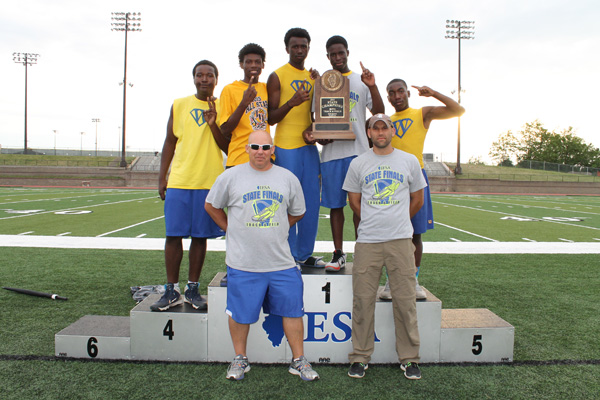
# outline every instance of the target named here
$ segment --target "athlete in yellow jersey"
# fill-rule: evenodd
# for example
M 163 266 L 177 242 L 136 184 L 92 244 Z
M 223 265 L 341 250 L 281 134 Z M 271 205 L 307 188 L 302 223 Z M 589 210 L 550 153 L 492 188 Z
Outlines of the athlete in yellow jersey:
M 264 49 L 259 45 L 252 43 L 243 46 L 238 55 L 240 66 L 244 72 L 243 80 L 233 82 L 224 88 L 220 97 L 221 110 L 220 117 L 221 124 L 220 128 L 224 136 L 231 137 L 228 154 L 227 167 L 238 165 L 249 161 L 249 157 L 246 151 L 246 145 L 251 132 L 261 130 L 269 132 L 268 117 L 268 97 L 266 84 L 258 81 L 260 75 L 264 67 L 266 56 Z
M 204 209 L 205 198 L 217 177 L 223 170 L 223 162 L 222 151 L 227 152 L 228 142 L 219 129 L 217 117 L 218 101 L 212 96 L 217 83 L 218 73 L 217 67 L 210 61 L 204 60 L 194 65 L 193 74 L 196 94 L 175 101 L 171 109 L 161 160 L 158 189 L 161 199 L 165 200 L 164 210 L 166 231 L 165 258 L 167 277 L 164 295 L 150 307 L 152 311 L 163 311 L 187 301 L 196 309 L 207 309 L 206 300 L 201 297 L 198 290 L 198 283 L 206 252 L 207 239 L 221 236 L 225 233 L 218 227 Z M 182 237 L 192 237 L 189 252 L 189 265 L 188 284 L 185 291 L 185 300 L 181 299 L 178 286 L 180 264 L 183 256 Z M 171 165 L 171 172 L 167 181 L 167 174 Z
M 423 157 L 423 151 L 426 134 L 432 121 L 459 117 L 465 112 L 464 108 L 454 100 L 425 86 L 411 86 L 418 90 L 420 96 L 427 97 L 432 97 L 442 102 L 445 106 L 430 106 L 419 109 L 411 109 L 408 101 L 410 94 L 405 81 L 400 79 L 394 79 L 387 86 L 388 99 L 394 108 L 396 112 L 391 118 L 395 128 L 395 134 L 392 142 L 392 146 L 416 156 L 420 163 L 423 174 L 428 184 L 425 190 L 425 200 L 422 208 L 411 220 L 414 231 L 412 240 L 415 247 L 416 274 L 418 279 L 423 249 L 421 235 L 429 229 L 433 229 L 433 217 L 429 185 L 424 168 Z M 417 279 L 416 290 L 417 299 L 426 299 L 426 293 L 420 286 Z M 391 299 L 388 282 L 380 298 Z
M 304 62 L 308 54 L 310 42 L 310 36 L 306 30 L 301 28 L 292 28 L 286 33 L 284 41 L 289 58 L 289 62 L 271 74 L 267 82 L 269 101 L 269 125 L 277 124 L 275 135 L 275 163 L 291 171 L 300 181 L 305 196 L 306 210 L 304 218 L 291 228 L 288 239 L 293 256 L 299 264 L 316 267 L 325 267 L 325 262 L 320 258 L 312 256 L 317 233 L 320 202 L 320 167 L 318 150 L 315 145 L 305 142 L 304 133 L 312 125 L 311 110 L 314 80 L 318 77 L 318 73 L 312 70 L 308 71 L 304 68 Z

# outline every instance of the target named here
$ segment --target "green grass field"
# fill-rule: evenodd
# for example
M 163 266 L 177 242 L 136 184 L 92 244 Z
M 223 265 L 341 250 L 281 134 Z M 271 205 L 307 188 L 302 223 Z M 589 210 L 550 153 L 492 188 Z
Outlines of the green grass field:
M 231 382 L 224 379 L 226 364 L 204 363 L 73 361 L 54 358 L 54 334 L 86 314 L 127 316 L 135 304 L 130 295 L 129 286 L 163 283 L 164 279 L 163 251 L 71 249 L 0 246 L 0 286 L 24 287 L 66 295 L 70 300 L 63 303 L 0 290 L 0 399 L 60 399 L 236 398 L 415 398 L 438 399 L 486 398 L 547 398 L 595 399 L 600 391 L 599 252 L 591 254 L 434 254 L 426 250 L 446 242 L 530 242 L 585 242 L 591 247 L 600 242 L 600 197 L 561 196 L 487 196 L 447 194 L 433 196 L 437 228 L 423 236 L 427 243 L 420 282 L 443 301 L 444 308 L 487 308 L 515 326 L 514 361 L 511 365 L 422 365 L 423 380 L 407 381 L 396 365 L 372 365 L 363 380 L 347 378 L 347 365 L 313 365 L 322 376 L 319 382 L 306 383 L 289 374 L 285 365 L 255 365 L 242 382 Z M 163 238 L 162 203 L 154 191 L 126 190 L 0 188 L 0 235 L 95 236 Z M 206 293 L 208 281 L 219 271 L 224 270 L 224 252 L 209 252 L 201 279 L 201 292 Z M 326 209 L 322 217 L 318 241 L 330 241 Z M 347 226 L 345 240 L 353 240 L 351 227 Z M 181 272 L 182 280 L 188 275 L 185 260 Z

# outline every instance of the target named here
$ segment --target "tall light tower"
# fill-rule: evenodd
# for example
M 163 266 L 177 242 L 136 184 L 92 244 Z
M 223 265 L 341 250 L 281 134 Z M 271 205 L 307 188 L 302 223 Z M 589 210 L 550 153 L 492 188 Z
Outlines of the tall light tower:
M 125 31 L 124 72 L 124 76 L 122 84 L 123 86 L 123 113 L 122 136 L 122 156 L 120 166 L 124 167 L 128 166 L 125 158 L 126 152 L 126 108 L 127 66 L 127 33 L 130 31 L 141 31 L 141 12 L 136 12 L 132 13 L 128 12 L 113 12 L 111 15 L 111 21 L 112 31 Z
M 96 124 L 95 141 L 95 156 L 98 156 L 98 123 L 101 122 L 99 118 L 92 118 L 92 122 Z
M 80 132 L 81 136 L 80 143 L 80 154 L 82 157 L 83 153 L 82 146 L 83 135 L 85 135 L 85 132 Z
M 28 65 L 33 65 L 37 63 L 37 58 L 41 55 L 33 53 L 18 53 L 14 52 L 13 55 L 13 61 L 16 63 L 22 63 L 25 67 L 25 97 L 24 120 L 24 154 L 27 154 L 28 150 L 27 149 L 27 69 Z
M 446 20 L 446 29 L 447 29 L 445 38 L 450 39 L 458 39 L 458 102 L 460 105 L 461 99 L 461 39 L 474 39 L 474 25 L 475 21 Z M 462 169 L 460 163 L 460 117 L 458 117 L 458 127 L 457 150 L 457 163 L 455 169 L 455 175 L 462 174 Z
M 57 130 L 53 130 L 54 134 L 54 153 L 55 157 L 57 155 L 56 152 L 56 138 Z

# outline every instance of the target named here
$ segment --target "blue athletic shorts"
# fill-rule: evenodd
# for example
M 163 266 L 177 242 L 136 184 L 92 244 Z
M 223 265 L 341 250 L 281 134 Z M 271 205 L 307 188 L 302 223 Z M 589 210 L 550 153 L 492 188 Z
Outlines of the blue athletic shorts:
M 227 266 L 227 304 L 226 313 L 238 323 L 243 324 L 251 324 L 257 322 L 259 318 L 261 307 L 264 313 L 284 317 L 295 318 L 304 316 L 303 297 L 303 282 L 300 269 L 296 267 L 279 271 L 258 273 L 238 270 Z
M 347 192 L 342 188 L 350 163 L 357 156 L 346 157 L 346 158 L 329 161 L 321 164 L 321 175 L 322 181 L 321 206 L 332 209 L 345 207 L 347 203 Z
M 427 183 L 427 187 L 424 188 L 424 203 L 421 209 L 417 213 L 411 220 L 413 226 L 414 232 L 413 234 L 422 234 L 427 232 L 427 230 L 434 229 L 434 224 L 432 206 L 431 195 L 430 191 L 428 178 L 426 173 L 424 169 L 422 169 L 423 175 Z
M 226 235 L 205 211 L 205 201 L 208 194 L 209 190 L 201 189 L 196 190 L 167 188 L 164 206 L 166 236 L 175 237 L 214 238 Z

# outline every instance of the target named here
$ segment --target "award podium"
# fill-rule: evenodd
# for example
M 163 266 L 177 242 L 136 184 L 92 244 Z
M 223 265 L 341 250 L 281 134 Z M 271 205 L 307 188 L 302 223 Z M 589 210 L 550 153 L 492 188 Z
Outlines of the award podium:
M 208 311 L 199 311 L 186 304 L 161 312 L 151 312 L 149 306 L 159 298 L 158 294 L 151 295 L 132 309 L 129 316 L 97 316 L 87 315 L 55 334 L 55 353 L 58 357 L 136 360 L 230 362 L 235 356 L 228 328 L 228 317 L 225 312 L 227 288 L 219 285 L 224 272 L 219 272 L 208 286 Z M 422 363 L 472 362 L 477 363 L 501 363 L 513 361 L 514 327 L 487 309 L 442 309 L 442 301 L 426 289 L 427 301 L 417 301 L 417 315 L 421 342 L 420 353 Z M 324 269 L 303 268 L 302 275 L 304 282 L 304 347 L 305 355 L 312 364 L 348 363 L 348 354 L 351 350 L 352 263 L 347 263 L 347 268 L 337 273 L 327 273 Z M 248 340 L 248 357 L 252 363 L 289 363 L 292 355 L 283 333 L 281 318 L 261 313 L 258 322 L 251 325 Z M 375 349 L 370 363 L 397 363 L 392 306 L 391 302 L 377 301 L 375 312 Z

